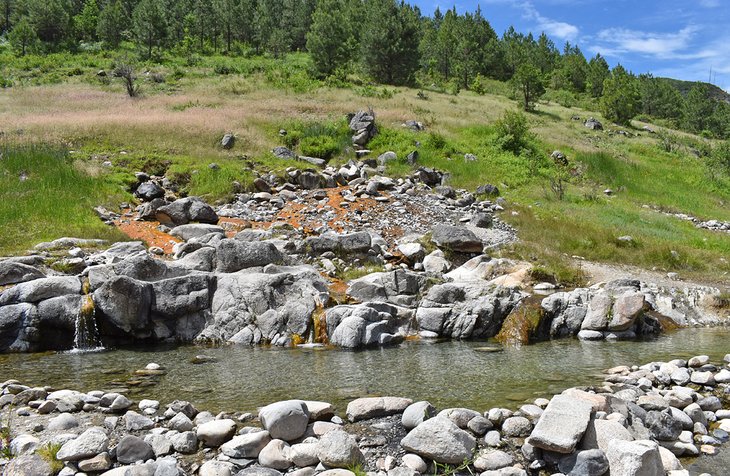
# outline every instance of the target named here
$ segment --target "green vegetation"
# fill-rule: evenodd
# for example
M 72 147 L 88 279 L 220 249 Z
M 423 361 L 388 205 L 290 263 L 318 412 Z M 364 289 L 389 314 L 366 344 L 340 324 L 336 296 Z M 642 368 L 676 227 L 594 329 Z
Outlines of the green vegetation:
M 64 462 L 57 459 L 57 452 L 61 449 L 62 445 L 57 443 L 47 443 L 47 444 L 37 449 L 37 453 L 42 459 L 48 463 L 52 474 L 56 474 L 61 471 L 64 467 Z
M 500 40 L 490 36 L 484 18 L 451 14 L 449 22 L 479 22 L 488 43 L 509 44 L 500 78 L 482 70 L 479 61 L 498 61 L 484 57 L 475 63 L 460 63 L 460 52 L 418 47 L 421 64 L 413 73 L 416 88 L 379 84 L 351 58 L 329 76 L 317 71 L 316 59 L 305 53 L 273 53 L 261 44 L 262 56 L 252 48 L 236 50 L 236 34 L 226 55 L 217 54 L 209 35 L 200 50 L 195 24 L 186 30 L 196 40 L 182 46 L 172 42 L 153 47 L 152 58 L 141 60 L 136 46 L 122 41 L 116 52 L 101 47 L 82 52 L 20 53 L 0 44 L 0 81 L 11 85 L 0 98 L 3 145 L 0 163 L 0 253 L 12 253 L 63 235 L 117 239 L 121 236 L 100 222 L 91 209 L 98 204 L 117 212 L 119 202 L 131 200 L 129 192 L 135 170 L 165 176 L 177 184 L 180 194 L 199 195 L 211 202 L 228 199 L 233 193 L 249 190 L 256 174 L 271 172 L 283 176 L 287 167 L 308 165 L 272 156 L 271 149 L 284 144 L 300 155 L 328 158 L 336 165 L 354 158 L 345 113 L 370 106 L 376 113 L 379 133 L 368 145 L 372 157 L 393 150 L 399 159 L 388 165 L 388 175 L 405 176 L 414 172 L 406 157 L 417 151 L 417 164 L 447 171 L 452 185 L 472 191 L 483 184 L 495 184 L 510 204 L 502 217 L 518 228 L 522 241 L 501 253 L 530 261 L 546 279 L 566 284 L 581 282 L 580 272 L 570 265 L 570 257 L 630 264 L 721 280 L 730 272 L 728 235 L 700 229 L 655 210 L 689 213 L 703 219 L 730 220 L 730 144 L 716 139 L 710 121 L 696 135 L 678 131 L 691 107 L 663 108 L 664 98 L 676 97 L 662 80 L 638 76 L 639 111 L 644 122 L 629 121 L 628 135 L 588 130 L 571 116 L 606 118 L 596 112 L 606 85 L 609 97 L 613 75 L 601 58 L 595 58 L 571 73 L 562 61 L 582 66 L 580 51 L 572 46 L 559 55 L 544 36 L 535 40 L 512 31 Z M 547 92 L 534 100 L 535 112 L 516 111 L 525 102 L 506 81 L 526 50 L 535 60 Z M 110 74 L 120 65 L 132 65 L 139 96 L 128 98 L 125 81 Z M 220 148 L 220 138 L 228 131 L 236 134 L 236 145 L 231 151 Z M 427 130 L 419 133 L 400 126 L 408 118 L 423 122 Z M 549 159 L 556 148 L 568 155 L 564 164 Z M 617 241 L 621 235 L 632 235 L 633 247 Z M 221 26 L 218 49 L 227 42 Z M 423 69 L 424 55 L 430 55 L 428 72 Z M 712 102 L 713 114 L 725 107 Z M 611 197 L 602 194 L 607 187 L 616 193 Z M 645 124 L 658 134 L 641 131 Z M 437 35 L 427 40 L 440 44 Z
M 2 156 L 0 163 L 0 187 L 2 199 L 0 205 L 0 249 L 4 252 L 20 252 L 31 244 L 66 236 L 90 235 L 111 239 L 123 239 L 122 235 L 95 218 L 92 209 L 98 205 L 116 206 L 126 197 L 118 177 L 108 171 L 92 168 L 88 163 L 75 160 L 61 149 L 30 145 L 26 146 L 5 146 L 0 149 Z

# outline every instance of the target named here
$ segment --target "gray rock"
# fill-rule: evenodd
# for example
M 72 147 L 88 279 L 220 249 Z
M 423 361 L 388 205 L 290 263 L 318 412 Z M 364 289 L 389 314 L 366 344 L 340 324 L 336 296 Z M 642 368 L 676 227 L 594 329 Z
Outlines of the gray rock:
M 523 437 L 529 435 L 532 429 L 532 425 L 527 418 L 519 416 L 515 416 L 506 418 L 502 425 L 502 431 L 505 436 L 510 437 Z
M 601 476 L 607 473 L 609 469 L 609 462 L 604 452 L 599 449 L 591 449 L 589 450 L 579 451 L 561 458 L 558 465 L 561 472 L 568 476 L 582 476 L 586 475 L 595 476 Z
M 185 432 L 173 434 L 169 436 L 170 441 L 175 451 L 185 454 L 190 454 L 196 452 L 198 447 L 198 441 L 195 432 L 191 431 L 187 431 Z
M 269 433 L 273 439 L 280 439 L 286 441 L 292 441 L 304 435 L 309 421 L 309 411 L 306 405 L 303 401 L 293 400 L 288 400 L 274 403 L 264 407 L 259 412 L 259 418 L 263 426 Z
M 26 434 L 21 434 L 12 439 L 10 443 L 10 450 L 13 455 L 18 456 L 28 453 L 33 453 L 38 448 L 40 444 L 40 440 L 32 435 Z
M 85 460 L 79 461 L 78 466 L 79 470 L 83 472 L 100 472 L 108 470 L 112 466 L 112 462 L 110 457 L 108 453 L 104 452 L 92 458 Z
M 454 464 L 459 464 L 472 457 L 477 442 L 471 435 L 454 424 L 451 420 L 441 417 L 436 417 L 425 421 L 409 432 L 401 442 L 401 446 L 406 450 L 441 463 Z
M 189 431 L 193 429 L 194 425 L 188 416 L 181 412 L 175 415 L 168 423 L 168 427 L 172 429 L 180 432 Z
M 424 421 L 435 416 L 436 414 L 436 408 L 427 401 L 419 401 L 421 402 L 416 402 L 408 406 L 404 411 L 401 420 L 401 422 L 405 429 L 409 431 L 416 427 Z
M 586 430 L 592 413 L 592 405 L 584 400 L 566 395 L 556 395 L 551 400 L 527 441 L 534 446 L 546 450 L 561 453 L 572 453 Z
M 223 273 L 232 273 L 247 268 L 259 266 L 265 266 L 272 263 L 279 264 L 283 263 L 284 257 L 280 251 L 270 242 L 245 242 L 233 239 L 222 240 L 217 250 L 217 271 Z
M 7 260 L 0 261 L 0 286 L 3 286 L 25 282 L 45 277 L 45 274 L 33 266 Z
M 673 441 L 678 438 L 682 431 L 682 425 L 680 421 L 674 419 L 670 411 L 654 411 L 656 410 L 647 412 L 647 413 L 644 423 L 654 439 L 662 441 Z
M 423 261 L 424 271 L 430 274 L 443 274 L 449 271 L 451 267 L 451 263 L 445 258 L 443 251 L 439 250 L 435 250 L 428 255 L 424 257 Z
M 359 464 L 363 464 L 365 460 L 363 455 L 359 448 L 355 439 L 346 432 L 341 430 L 334 430 L 323 435 L 318 444 L 317 455 L 320 461 L 328 467 L 337 468 L 343 468 L 352 467 Z
M 137 188 L 134 193 L 137 197 L 144 201 L 150 201 L 154 199 L 164 197 L 165 191 L 160 186 L 153 182 L 149 181 L 140 184 Z
M 46 461 L 38 455 L 33 454 L 31 455 L 24 455 L 11 459 L 4 468 L 3 475 L 14 476 L 53 476 L 54 474 L 48 462 Z
M 581 449 L 600 449 L 605 453 L 608 449 L 608 445 L 612 440 L 617 439 L 625 441 L 633 441 L 634 439 L 626 428 L 617 421 L 597 419 L 591 418 L 580 444 Z
M 300 443 L 291 446 L 289 454 L 290 459 L 293 464 L 298 467 L 304 467 L 317 465 L 320 461 L 317 455 L 318 447 L 318 443 Z
M 174 318 L 206 310 L 210 307 L 210 300 L 212 292 L 215 287 L 215 278 L 209 275 L 199 274 L 191 274 L 191 275 L 165 279 L 151 283 L 154 296 L 154 301 L 151 308 L 154 313 L 167 317 Z
M 118 461 L 124 464 L 133 463 L 139 461 L 145 461 L 155 457 L 155 455 L 151 445 L 140 438 L 132 435 L 125 435 L 119 442 L 115 449 L 117 462 Z
M 606 453 L 612 474 L 619 474 L 623 476 L 664 476 L 665 472 L 663 466 L 661 457 L 657 443 L 649 440 L 642 440 L 631 442 L 619 440 L 614 440 L 609 443 L 609 448 Z
M 514 458 L 506 452 L 498 450 L 487 450 L 479 455 L 474 462 L 474 467 L 480 471 L 497 470 L 512 465 L 514 461 Z
M 63 431 L 71 429 L 79 426 L 79 422 L 76 417 L 68 413 L 63 413 L 59 415 L 50 419 L 48 423 L 47 429 L 50 431 Z
M 404 412 L 407 407 L 413 403 L 412 400 L 398 397 L 367 397 L 354 400 L 349 403 L 347 407 L 346 412 L 349 421 L 353 422 L 366 419 L 377 418 L 396 414 Z
M 223 149 L 230 150 L 235 144 L 235 135 L 231 133 L 226 133 L 221 140 L 221 146 Z
M 220 447 L 220 451 L 225 455 L 232 458 L 257 458 L 260 452 L 271 440 L 270 435 L 268 431 L 258 431 L 233 437 L 232 439 Z
M 156 219 L 162 223 L 171 224 L 176 226 L 183 225 L 193 222 L 216 224 L 219 218 L 213 208 L 198 197 L 192 197 L 181 198 L 168 205 L 158 208 L 156 214 Z
M 52 276 L 54 277 L 40 278 L 18 284 L 0 293 L 0 306 L 24 302 L 33 303 L 56 297 L 73 294 L 81 294 L 81 282 L 78 277 L 70 276 Z
M 222 419 L 220 420 L 215 420 L 202 424 L 197 428 L 196 433 L 197 438 L 207 446 L 216 447 L 220 446 L 232 438 L 236 430 L 236 422 L 230 419 Z
M 282 473 L 274 469 L 270 468 L 258 467 L 254 466 L 242 470 L 238 472 L 235 476 L 282 476 Z M 324 474 L 323 472 L 319 474 Z
M 154 421 L 149 418 L 138 413 L 133 411 L 128 411 L 124 416 L 126 428 L 129 431 L 133 431 L 146 430 L 150 429 L 154 427 Z
M 105 432 L 100 427 L 91 427 L 76 438 L 65 443 L 59 450 L 57 454 L 57 458 L 62 461 L 77 461 L 95 456 L 108 450 L 109 440 Z
M 260 451 L 258 458 L 259 463 L 263 466 L 280 470 L 285 470 L 292 466 L 292 462 L 290 458 L 290 446 L 285 441 L 278 439 L 273 439 Z
M 125 276 L 116 276 L 107 281 L 93 293 L 93 298 L 96 308 L 100 313 L 102 322 L 107 322 L 124 333 L 128 334 L 145 329 L 149 324 L 149 315 L 152 302 L 152 287 L 149 283 L 145 283 Z
M 184 241 L 188 241 L 194 238 L 199 238 L 211 234 L 225 235 L 225 231 L 221 226 L 210 224 L 186 224 L 177 226 L 170 231 L 169 234 Z
M 472 232 L 465 228 L 446 225 L 438 225 L 433 228 L 432 233 L 431 240 L 440 248 L 458 252 L 475 253 L 480 253 L 483 248 L 483 242 Z

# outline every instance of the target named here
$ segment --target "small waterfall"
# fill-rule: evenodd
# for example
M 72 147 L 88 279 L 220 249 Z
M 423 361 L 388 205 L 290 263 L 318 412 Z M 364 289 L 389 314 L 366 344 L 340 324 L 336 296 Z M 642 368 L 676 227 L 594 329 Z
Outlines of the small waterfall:
M 95 317 L 95 305 L 91 295 L 88 294 L 84 296 L 84 300 L 80 308 L 75 321 L 74 348 L 70 351 L 73 353 L 80 353 L 97 352 L 105 349 L 101 343 Z

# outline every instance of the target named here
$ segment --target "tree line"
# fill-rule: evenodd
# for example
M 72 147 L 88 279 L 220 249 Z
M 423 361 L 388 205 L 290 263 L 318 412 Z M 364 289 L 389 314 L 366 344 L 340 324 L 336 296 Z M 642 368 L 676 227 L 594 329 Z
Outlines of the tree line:
M 686 130 L 720 138 L 730 137 L 730 105 L 714 99 L 707 84 L 697 83 L 684 95 L 668 81 L 648 74 L 635 75 L 620 65 L 612 68 L 599 53 L 588 59 L 577 45 L 567 43 L 560 48 L 544 33 L 536 37 L 510 29 L 498 36 L 480 9 L 460 14 L 454 9 L 424 15 L 417 6 L 395 0 L 0 0 L 0 29 L 19 55 L 57 51 L 78 51 L 91 44 L 114 50 L 127 41 L 136 45 L 142 58 L 157 58 L 164 54 L 184 55 L 195 54 L 266 54 L 278 56 L 295 51 L 309 51 L 315 75 L 343 77 L 355 71 L 381 83 L 397 85 L 440 85 L 454 92 L 464 88 L 485 93 L 485 79 L 511 82 L 525 109 L 530 109 L 549 90 L 596 103 L 608 119 L 624 125 L 639 114 L 665 120 Z

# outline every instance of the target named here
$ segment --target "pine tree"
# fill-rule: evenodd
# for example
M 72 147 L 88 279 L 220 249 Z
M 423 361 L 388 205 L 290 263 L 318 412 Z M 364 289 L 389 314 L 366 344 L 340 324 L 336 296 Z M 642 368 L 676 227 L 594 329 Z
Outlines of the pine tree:
M 544 79 L 538 67 L 528 62 L 518 66 L 516 71 L 511 80 L 512 84 L 521 94 L 523 101 L 523 110 L 528 111 L 534 109 L 535 101 L 545 93 Z
M 586 90 L 592 97 L 597 98 L 603 94 L 603 84 L 605 80 L 610 74 L 610 69 L 608 64 L 604 58 L 598 53 L 589 61 L 586 79 Z
M 411 81 L 419 63 L 418 47 L 420 38 L 420 12 L 406 4 L 396 4 L 394 0 L 370 0 L 361 38 L 363 68 L 377 81 L 392 84 L 406 84 Z
M 601 110 L 607 119 L 619 124 L 629 125 L 630 121 L 640 111 L 641 99 L 637 86 L 635 77 L 626 71 L 621 65 L 617 65 L 613 70 L 608 78 L 604 81 L 603 94 L 600 103 Z
M 145 50 L 147 58 L 152 57 L 153 48 L 161 45 L 167 36 L 167 23 L 164 10 L 161 4 L 156 0 L 142 0 L 133 11 L 133 23 L 134 35 L 139 46 Z
M 108 46 L 112 48 L 116 48 L 120 45 L 122 38 L 122 33 L 126 24 L 126 18 L 124 14 L 120 0 L 115 0 L 107 4 L 99 14 L 96 30 L 98 38 L 104 42 Z
M 37 40 L 36 34 L 27 17 L 23 17 L 13 28 L 8 36 L 8 39 L 11 45 L 23 56 L 27 53 L 30 48 L 34 45 Z
M 709 129 L 710 120 L 714 112 L 714 107 L 713 100 L 710 98 L 708 89 L 706 85 L 698 82 L 694 84 L 687 94 L 684 101 L 683 122 L 684 126 L 689 130 L 693 132 L 698 133 Z
M 74 16 L 74 26 L 79 39 L 86 41 L 95 41 L 97 38 L 97 27 L 100 11 L 96 0 L 86 0 L 86 1 L 82 10 L 78 15 Z
M 56 47 L 65 39 L 69 29 L 69 15 L 65 8 L 63 0 L 29 0 L 24 4 L 27 11 L 28 19 L 38 38 L 49 46 Z
M 315 67 L 318 73 L 324 76 L 330 75 L 337 69 L 347 64 L 351 57 L 350 41 L 352 36 L 351 26 L 348 20 L 344 0 L 319 0 L 313 14 L 311 28 L 307 36 L 306 46 L 311 55 Z

